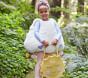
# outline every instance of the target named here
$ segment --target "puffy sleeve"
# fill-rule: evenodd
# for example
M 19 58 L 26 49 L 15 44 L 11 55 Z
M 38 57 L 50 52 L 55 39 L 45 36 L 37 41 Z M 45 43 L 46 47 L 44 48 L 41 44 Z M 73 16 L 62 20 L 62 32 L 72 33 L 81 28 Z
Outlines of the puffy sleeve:
M 40 20 L 37 20 L 34 24 L 34 35 L 39 42 L 45 41 L 44 40 L 43 34 L 42 36 L 39 32 L 40 28 Z
M 57 32 L 57 36 L 56 34 L 55 39 L 57 39 L 59 43 L 60 48 L 63 49 L 64 49 L 64 42 L 62 34 L 60 27 L 54 19 L 54 24 L 56 25 L 54 25 Z
M 41 19 L 37 18 L 33 20 L 33 22 L 30 27 L 29 30 L 34 30 L 35 23 Z

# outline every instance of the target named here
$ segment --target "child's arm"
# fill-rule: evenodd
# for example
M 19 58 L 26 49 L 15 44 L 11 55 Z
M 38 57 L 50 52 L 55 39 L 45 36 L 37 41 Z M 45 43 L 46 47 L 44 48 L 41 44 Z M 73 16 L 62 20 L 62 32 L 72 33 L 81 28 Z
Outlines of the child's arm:
M 55 22 L 55 28 L 57 32 L 57 34 L 52 41 L 53 46 L 55 44 L 56 46 L 57 42 L 59 42 L 58 45 L 60 42 L 60 48 L 62 48 L 63 50 L 64 46 L 64 42 L 61 30 L 56 21 Z
M 54 45 L 58 44 L 57 43 L 60 39 L 62 35 L 60 28 L 56 25 L 55 24 L 55 28 L 57 32 L 56 36 L 54 37 L 51 43 Z
M 40 28 L 40 22 L 38 20 L 35 24 L 34 29 L 34 34 L 36 38 L 39 42 L 43 42 L 44 40 L 43 34 L 42 36 L 39 32 Z
M 39 32 L 40 28 L 40 22 L 38 20 L 35 24 L 34 30 L 34 34 L 37 40 L 43 44 L 43 45 L 47 47 L 48 45 L 48 41 L 45 40 L 43 34 L 42 36 Z
M 55 39 L 60 40 L 61 36 L 62 38 L 62 33 L 60 28 L 56 22 L 55 27 L 57 32 L 57 36 L 56 34 Z

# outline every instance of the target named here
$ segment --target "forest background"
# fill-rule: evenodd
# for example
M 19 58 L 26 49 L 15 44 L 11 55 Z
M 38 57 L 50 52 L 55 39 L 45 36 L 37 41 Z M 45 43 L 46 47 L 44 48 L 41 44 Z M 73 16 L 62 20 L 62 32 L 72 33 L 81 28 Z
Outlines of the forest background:
M 32 22 L 35 18 L 39 17 L 37 13 L 35 5 L 36 5 L 37 0 L 0 0 L 0 78 L 26 78 L 26 75 L 29 74 L 29 78 L 32 78 L 30 74 L 29 73 L 34 70 L 34 68 L 36 61 L 33 59 L 28 59 L 29 55 L 26 55 L 27 51 L 25 49 L 23 45 L 24 39 L 25 41 L 26 34 L 29 30 L 29 28 Z M 88 37 L 87 32 L 88 34 L 88 0 L 48 0 L 51 7 L 50 16 L 51 17 L 55 18 L 60 25 L 61 27 L 65 43 L 65 47 L 64 51 L 65 53 L 64 58 L 66 62 L 66 70 L 64 73 L 63 78 L 88 78 Z

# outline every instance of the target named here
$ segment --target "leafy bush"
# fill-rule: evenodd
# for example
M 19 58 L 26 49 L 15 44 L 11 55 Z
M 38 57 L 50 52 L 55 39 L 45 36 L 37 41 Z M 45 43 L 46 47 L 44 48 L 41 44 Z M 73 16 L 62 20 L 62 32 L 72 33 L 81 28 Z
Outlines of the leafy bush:
M 85 62 L 83 66 L 79 66 L 75 68 L 73 72 L 68 72 L 67 70 L 64 74 L 64 77 L 62 78 L 88 78 L 88 61 L 86 65 Z
M 28 13 L 27 13 L 24 15 L 23 16 L 25 20 L 23 23 L 23 28 L 28 30 L 34 19 L 38 17 L 38 15 L 34 13 L 30 13 L 32 12 Z
M 76 19 L 77 22 L 81 24 L 86 23 L 88 23 L 88 16 L 84 16 L 82 15 L 77 18 Z
M 30 61 L 26 59 L 25 58 L 25 52 L 26 52 L 23 46 L 23 42 L 25 34 L 24 30 L 22 29 L 21 24 L 24 20 L 21 14 L 22 13 L 15 11 L 17 12 L 15 12 L 8 14 L 0 14 L 0 78 L 24 78 L 26 73 L 27 73 L 27 70 L 28 72 L 30 68 L 30 70 L 33 69 L 34 65 L 35 64 Z
M 32 23 L 33 20 L 37 17 L 39 16 L 36 14 L 35 13 L 35 7 L 29 3 L 30 2 L 26 0 L 22 1 L 23 0 L 17 2 L 19 3 L 16 4 L 17 10 L 19 10 L 23 16 L 25 20 L 22 25 L 23 25 L 23 28 L 28 29 L 29 29 L 29 27 Z
M 68 60 L 69 58 L 68 64 L 66 66 L 66 71 L 64 72 L 64 76 L 61 78 L 87 78 L 88 76 L 88 60 L 87 60 L 84 58 L 80 57 L 76 55 L 70 55 L 70 53 L 68 57 L 67 55 L 65 58 L 65 61 L 67 59 Z
M 5 13 L 9 13 L 15 11 L 16 9 L 14 6 L 3 3 L 5 2 L 0 1 L 0 12 Z
M 88 33 L 88 25 L 87 27 L 88 24 L 81 24 L 74 22 L 76 23 L 72 22 L 74 23 L 67 24 L 69 25 L 63 29 L 63 33 L 65 37 L 64 38 L 66 43 L 72 46 L 76 46 L 77 49 L 79 54 L 83 55 L 84 57 L 88 57 L 88 35 L 85 33 Z
M 73 54 L 77 52 L 77 48 L 76 47 L 71 45 L 67 43 L 65 45 L 64 52 L 67 53 Z
M 34 18 L 38 17 L 36 13 L 35 15 L 35 10 L 34 6 L 33 6 L 28 2 L 30 1 L 24 0 L 19 0 L 21 1 L 15 0 L 14 1 L 8 0 L 2 0 L 0 3 L 0 12 L 3 13 L 7 13 L 8 14 L 12 12 L 16 11 L 16 10 L 21 12 L 21 16 L 22 14 L 25 20 L 22 24 L 23 28 L 28 29 L 29 29 L 30 24 L 31 24 L 34 19 Z

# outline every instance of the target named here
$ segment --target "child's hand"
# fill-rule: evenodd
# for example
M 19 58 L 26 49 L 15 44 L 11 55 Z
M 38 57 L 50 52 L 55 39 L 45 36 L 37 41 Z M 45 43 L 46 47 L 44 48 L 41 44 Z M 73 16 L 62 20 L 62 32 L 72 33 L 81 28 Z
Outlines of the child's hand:
M 46 47 L 49 45 L 49 44 L 47 40 L 45 40 L 41 43 Z
M 51 42 L 51 44 L 55 46 L 56 45 L 57 45 L 58 40 L 57 39 L 53 39 Z

